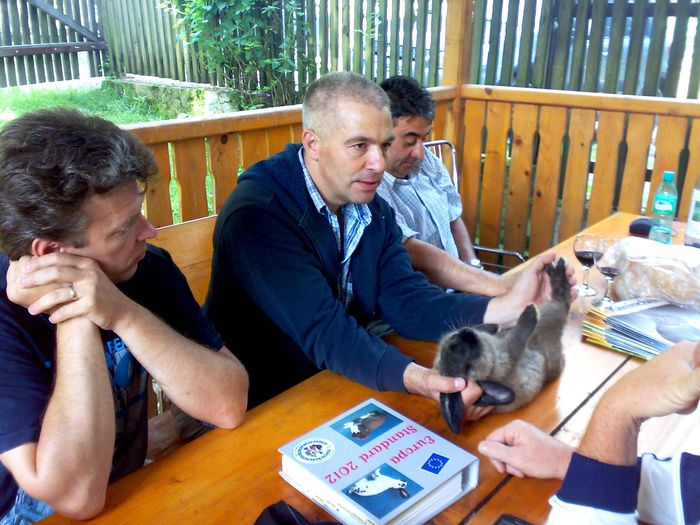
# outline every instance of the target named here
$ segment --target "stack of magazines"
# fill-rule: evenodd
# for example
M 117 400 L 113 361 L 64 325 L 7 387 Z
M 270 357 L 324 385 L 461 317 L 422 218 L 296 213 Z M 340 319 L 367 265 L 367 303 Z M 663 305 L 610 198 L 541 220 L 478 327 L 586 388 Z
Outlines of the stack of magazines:
M 582 336 L 588 342 L 648 360 L 681 340 L 700 341 L 700 312 L 652 299 L 633 299 L 617 302 L 607 308 L 593 307 L 589 309 L 583 322 Z

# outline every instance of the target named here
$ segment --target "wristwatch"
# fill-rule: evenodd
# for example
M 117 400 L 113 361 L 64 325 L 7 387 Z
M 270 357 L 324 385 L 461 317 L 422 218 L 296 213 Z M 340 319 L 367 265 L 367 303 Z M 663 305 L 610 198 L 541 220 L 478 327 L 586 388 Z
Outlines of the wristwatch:
M 469 264 L 469 265 L 479 269 L 484 269 L 484 268 L 479 258 L 472 258 L 466 263 Z

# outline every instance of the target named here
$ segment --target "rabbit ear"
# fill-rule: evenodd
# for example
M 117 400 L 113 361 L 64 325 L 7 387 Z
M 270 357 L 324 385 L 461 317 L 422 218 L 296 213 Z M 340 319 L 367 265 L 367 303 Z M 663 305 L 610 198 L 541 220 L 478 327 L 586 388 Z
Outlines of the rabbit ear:
M 464 404 L 461 396 L 461 392 L 454 392 L 452 393 L 440 393 L 440 404 L 443 417 L 452 431 L 459 434 L 460 432 L 464 411 Z
M 473 327 L 473 330 L 479 331 L 493 335 L 497 333 L 499 329 L 499 325 L 495 323 L 484 323 Z
M 480 398 L 475 402 L 475 406 L 494 406 L 507 405 L 511 403 L 515 400 L 515 392 L 509 387 L 497 382 L 483 380 L 485 381 L 477 381 L 483 392 Z

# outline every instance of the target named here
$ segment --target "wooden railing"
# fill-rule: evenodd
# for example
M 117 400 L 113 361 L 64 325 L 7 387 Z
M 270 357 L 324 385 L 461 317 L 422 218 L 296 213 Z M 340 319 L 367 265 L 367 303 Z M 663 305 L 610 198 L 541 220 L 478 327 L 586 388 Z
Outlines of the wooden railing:
M 124 126 L 154 151 L 160 170 L 160 180 L 149 187 L 146 197 L 146 216 L 157 227 L 173 224 L 173 199 L 178 203 L 181 219 L 185 221 L 204 217 L 217 212 L 235 186 L 237 174 L 254 163 L 282 150 L 288 142 L 301 141 L 301 106 L 297 105 L 173 121 L 163 121 Z M 434 134 L 443 136 L 446 132 L 457 92 L 456 88 L 433 88 L 432 93 L 437 102 L 438 113 L 434 123 Z M 171 179 L 179 190 L 171 197 Z M 212 187 L 211 195 L 207 195 L 207 186 Z
M 480 245 L 500 247 L 533 255 L 618 210 L 636 213 L 648 207 L 650 196 L 642 203 L 646 174 L 651 173 L 651 189 L 659 183 L 663 171 L 669 169 L 679 173 L 679 217 L 685 220 L 694 179 L 700 172 L 700 103 L 664 99 L 513 88 L 464 85 L 460 89 L 447 87 L 431 89 L 438 106 L 432 137 L 446 138 L 461 146 L 461 184 L 465 222 Z M 283 149 L 287 142 L 301 140 L 301 111 L 298 105 L 217 116 L 151 123 L 127 127 L 153 150 L 160 167 L 161 180 L 149 188 L 146 200 L 146 215 L 158 227 L 173 224 L 170 184 L 173 179 L 179 189 L 178 203 L 182 220 L 187 221 L 216 214 L 235 185 L 238 173 L 255 162 Z M 212 191 L 207 196 L 207 178 Z
M 533 255 L 541 252 L 585 227 L 618 211 L 637 213 L 651 210 L 650 201 L 665 169 L 679 173 L 679 218 L 685 220 L 695 179 L 700 173 L 700 103 L 658 98 L 529 89 L 464 85 L 459 93 L 464 103 L 464 128 L 461 190 L 464 206 L 464 218 L 469 230 L 475 233 L 479 244 L 500 247 Z M 651 174 L 650 191 L 642 201 L 648 169 Z

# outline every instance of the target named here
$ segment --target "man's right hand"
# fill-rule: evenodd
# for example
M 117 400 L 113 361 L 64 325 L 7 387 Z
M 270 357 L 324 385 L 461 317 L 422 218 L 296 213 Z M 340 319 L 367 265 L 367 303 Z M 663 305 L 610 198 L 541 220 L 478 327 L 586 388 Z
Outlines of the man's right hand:
M 439 402 L 440 393 L 446 393 L 461 392 L 464 405 L 464 419 L 470 421 L 478 420 L 492 410 L 492 406 L 480 407 L 472 406 L 484 392 L 475 381 L 466 382 L 464 378 L 442 376 L 433 368 L 429 369 L 411 362 L 404 372 L 404 384 L 408 392 L 421 395 Z
M 697 408 L 700 397 L 700 343 L 682 341 L 667 349 L 651 360 L 621 378 L 606 394 L 601 402 L 605 401 L 609 405 L 613 404 L 640 423 L 649 418 L 663 416 L 673 413 L 689 413 Z
M 49 321 L 56 324 L 77 317 L 85 317 L 101 328 L 107 330 L 113 329 L 119 318 L 131 302 L 110 280 L 95 261 L 89 258 L 61 252 L 55 252 L 38 257 L 23 258 L 16 262 L 17 266 L 8 271 L 8 277 L 11 270 L 18 303 L 28 307 L 30 314 L 50 313 Z M 33 303 L 25 304 L 30 296 Z M 75 299 L 70 286 L 75 292 Z
M 69 289 L 70 283 L 60 283 L 56 282 L 44 285 L 28 287 L 20 285 L 20 280 L 26 275 L 23 270 L 28 263 L 38 257 L 28 255 L 22 257 L 18 260 L 10 262 L 6 276 L 6 292 L 9 300 L 16 304 L 27 308 L 46 294 L 52 291 L 62 289 L 62 295 L 65 295 L 65 303 L 73 299 Z M 61 295 L 60 291 L 57 295 Z

